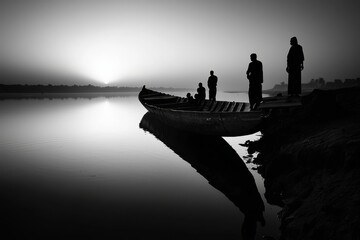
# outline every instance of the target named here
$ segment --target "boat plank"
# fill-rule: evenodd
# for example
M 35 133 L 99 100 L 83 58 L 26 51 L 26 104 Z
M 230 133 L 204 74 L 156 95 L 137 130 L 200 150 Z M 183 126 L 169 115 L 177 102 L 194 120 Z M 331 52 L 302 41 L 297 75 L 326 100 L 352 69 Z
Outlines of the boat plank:
M 199 109 L 203 110 L 202 109 L 206 106 L 206 100 L 201 100 L 199 103 Z
M 228 111 L 226 112 L 233 112 L 233 111 L 236 106 L 236 102 L 232 102 L 230 106 L 229 107 Z
M 226 103 L 222 111 L 223 112 L 227 112 L 228 109 L 231 104 L 231 102 L 226 102 Z
M 251 111 L 250 106 L 250 104 L 249 103 L 245 103 L 245 105 L 244 112 L 248 112 Z
M 276 101 L 272 102 L 265 102 L 260 104 L 259 109 L 267 109 L 282 108 L 299 107 L 303 106 L 302 105 L 301 101 L 288 102 L 286 101 Z
M 237 111 L 239 112 L 243 112 L 245 108 L 245 103 L 242 103 L 241 108 Z
M 209 111 L 214 103 L 216 102 L 213 101 L 206 101 L 206 103 L 204 107 L 203 106 L 203 111 Z
M 165 94 L 159 93 L 146 93 L 142 96 L 145 97 L 151 97 L 158 96 L 162 96 Z
M 236 102 L 234 107 L 232 111 L 232 112 L 236 112 L 238 108 L 241 103 L 237 102 Z
M 241 106 L 242 108 L 243 103 L 239 103 L 235 109 L 234 108 L 234 112 L 240 112 Z
M 222 112 L 225 107 L 227 103 L 227 102 L 224 101 L 222 104 L 221 108 L 217 111 Z
M 172 102 L 168 103 L 156 104 L 155 106 L 162 108 L 171 108 L 180 106 L 184 106 L 184 103 L 175 102 Z
M 183 104 L 182 105 L 178 107 L 172 108 L 174 110 L 191 110 L 195 111 L 193 110 L 198 110 L 198 107 L 195 105 L 190 105 L 192 104 L 187 105 Z
M 213 112 L 217 106 L 220 102 L 213 101 L 215 102 L 214 103 L 210 109 L 208 110 L 211 112 Z
M 144 97 L 143 99 L 146 101 L 161 100 L 165 100 L 174 99 L 174 100 L 178 98 L 179 97 L 172 96 L 162 95 L 164 96 L 152 97 Z
M 213 112 L 217 112 L 221 111 L 223 107 L 225 104 L 225 102 L 219 102 L 217 107 L 213 110 Z
M 180 103 L 186 103 L 187 101 L 187 99 L 183 98 L 181 98 L 179 102 Z

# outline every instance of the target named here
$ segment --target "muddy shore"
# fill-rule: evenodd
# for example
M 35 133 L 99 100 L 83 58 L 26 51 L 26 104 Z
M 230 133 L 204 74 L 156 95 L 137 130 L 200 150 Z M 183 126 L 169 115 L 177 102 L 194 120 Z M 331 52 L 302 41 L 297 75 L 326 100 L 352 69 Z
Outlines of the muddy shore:
M 303 239 L 360 239 L 360 168 L 360 87 L 334 90 L 315 90 L 302 98 L 302 108 L 284 111 L 275 111 L 262 129 L 263 136 L 259 141 L 248 143 L 248 153 L 260 152 L 254 162 L 259 165 L 258 171 L 264 177 L 266 191 L 265 196 L 270 203 L 276 204 L 284 208 L 279 214 L 281 222 L 281 239 L 292 240 Z

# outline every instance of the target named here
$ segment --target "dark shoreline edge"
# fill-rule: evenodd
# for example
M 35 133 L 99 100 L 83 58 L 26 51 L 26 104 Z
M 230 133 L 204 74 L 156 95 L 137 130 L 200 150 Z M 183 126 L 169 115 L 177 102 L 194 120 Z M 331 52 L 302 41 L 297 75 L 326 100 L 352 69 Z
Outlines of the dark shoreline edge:
M 280 214 L 282 239 L 292 240 L 309 239 L 360 239 L 360 232 L 358 228 L 360 224 L 360 104 L 360 87 L 332 90 L 315 90 L 310 94 L 302 98 L 303 108 L 296 111 L 275 112 L 262 130 L 263 135 L 260 140 L 248 143 L 248 153 L 258 151 L 259 155 L 253 162 L 259 165 L 258 171 L 265 179 L 266 198 L 268 202 L 284 207 Z

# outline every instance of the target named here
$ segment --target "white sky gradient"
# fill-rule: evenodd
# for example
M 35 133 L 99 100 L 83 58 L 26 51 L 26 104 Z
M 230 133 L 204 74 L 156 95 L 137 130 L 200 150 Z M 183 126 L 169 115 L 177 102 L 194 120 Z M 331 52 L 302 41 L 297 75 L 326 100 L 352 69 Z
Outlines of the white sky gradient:
M 305 57 L 303 76 L 303 83 L 313 78 L 323 77 L 328 80 L 360 77 L 360 34 L 358 28 L 360 21 L 359 7 L 356 1 L 302 1 L 282 0 L 278 1 L 258 0 L 132 0 L 60 0 L 2 0 L 0 4 L 0 83 L 81 84 L 91 84 L 100 85 L 106 81 L 109 85 L 128 86 L 151 86 L 196 88 L 198 82 L 206 83 L 210 70 L 214 70 L 219 79 L 218 87 L 222 90 L 247 90 L 248 84 L 245 73 L 250 60 L 249 55 L 254 52 L 258 54 L 258 59 L 263 62 L 264 72 L 264 89 L 271 88 L 275 83 L 287 82 L 286 65 L 286 56 L 290 47 L 289 43 L 291 36 L 297 36 L 299 44 L 303 46 Z M 16 72 L 17 77 L 7 77 Z M 46 75 L 42 78 L 30 76 Z

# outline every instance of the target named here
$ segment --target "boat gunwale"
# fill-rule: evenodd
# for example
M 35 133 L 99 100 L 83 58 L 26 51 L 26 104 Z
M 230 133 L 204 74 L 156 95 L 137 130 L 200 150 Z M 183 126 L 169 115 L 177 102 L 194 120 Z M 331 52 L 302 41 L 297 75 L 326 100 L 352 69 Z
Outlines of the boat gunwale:
M 211 111 L 193 110 L 189 110 L 177 109 L 167 108 L 157 107 L 159 106 L 149 104 L 145 102 L 143 102 L 143 104 L 148 106 L 148 107 L 163 111 L 171 112 L 186 113 L 192 113 L 212 115 L 218 114 L 221 115 L 246 115 L 250 114 L 253 115 L 257 115 L 262 114 L 262 111 L 258 110 L 254 111 L 248 111 L 238 112 L 230 111 L 232 112 L 226 111 L 227 112 L 221 111 Z

